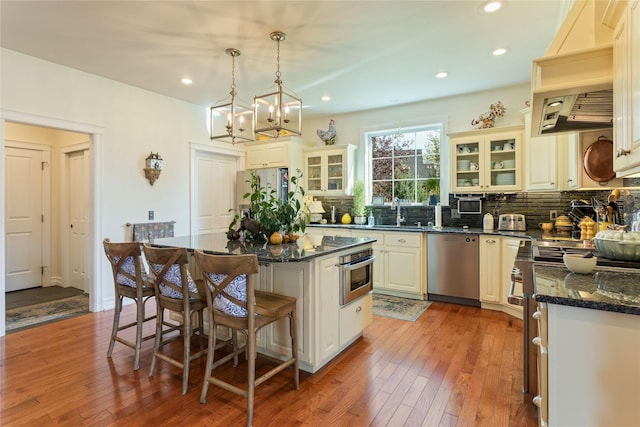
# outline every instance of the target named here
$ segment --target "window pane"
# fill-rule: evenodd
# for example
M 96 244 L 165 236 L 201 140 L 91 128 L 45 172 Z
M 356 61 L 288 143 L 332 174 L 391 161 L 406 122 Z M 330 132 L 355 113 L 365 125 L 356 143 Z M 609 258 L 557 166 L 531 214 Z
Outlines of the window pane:
M 440 164 L 440 137 L 442 129 L 441 123 L 400 130 L 396 129 L 379 132 L 369 136 L 371 157 L 368 165 L 371 179 L 372 196 L 384 196 L 385 202 L 390 202 L 395 198 L 408 202 L 430 203 L 436 201 L 439 196 Z

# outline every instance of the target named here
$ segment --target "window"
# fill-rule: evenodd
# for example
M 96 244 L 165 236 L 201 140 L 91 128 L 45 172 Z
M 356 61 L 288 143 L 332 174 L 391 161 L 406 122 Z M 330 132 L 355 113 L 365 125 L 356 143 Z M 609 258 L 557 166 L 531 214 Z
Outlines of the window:
M 435 204 L 439 201 L 441 169 L 440 164 L 440 144 L 442 132 L 442 123 L 409 128 L 380 131 L 365 134 L 369 145 L 368 174 L 372 196 L 383 197 L 385 202 L 391 202 L 396 198 L 405 203 L 424 203 Z

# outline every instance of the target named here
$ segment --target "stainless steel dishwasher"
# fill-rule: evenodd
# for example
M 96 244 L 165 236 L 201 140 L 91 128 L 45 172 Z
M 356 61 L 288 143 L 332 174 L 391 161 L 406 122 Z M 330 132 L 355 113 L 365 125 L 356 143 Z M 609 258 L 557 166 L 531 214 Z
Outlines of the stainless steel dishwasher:
M 480 306 L 479 289 L 479 235 L 463 233 L 427 233 L 427 287 L 429 300 L 449 302 L 475 306 Z

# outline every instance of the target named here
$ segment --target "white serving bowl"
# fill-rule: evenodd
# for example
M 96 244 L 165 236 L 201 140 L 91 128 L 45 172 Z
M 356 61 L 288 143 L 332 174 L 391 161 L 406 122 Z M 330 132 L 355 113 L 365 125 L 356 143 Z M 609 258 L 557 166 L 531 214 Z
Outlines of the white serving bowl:
M 594 269 L 596 265 L 597 261 L 597 257 L 593 257 L 587 258 L 580 254 L 563 254 L 563 260 L 565 265 L 571 272 L 581 274 L 590 274 Z

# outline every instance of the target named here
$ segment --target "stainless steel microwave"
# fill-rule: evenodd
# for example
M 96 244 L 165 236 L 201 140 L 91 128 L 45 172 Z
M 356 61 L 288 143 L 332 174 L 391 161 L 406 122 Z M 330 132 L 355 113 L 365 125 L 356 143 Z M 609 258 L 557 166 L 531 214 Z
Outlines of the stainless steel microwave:
M 459 214 L 482 214 L 482 201 L 481 197 L 474 197 L 470 196 L 468 197 L 462 197 L 458 198 L 458 210 Z

